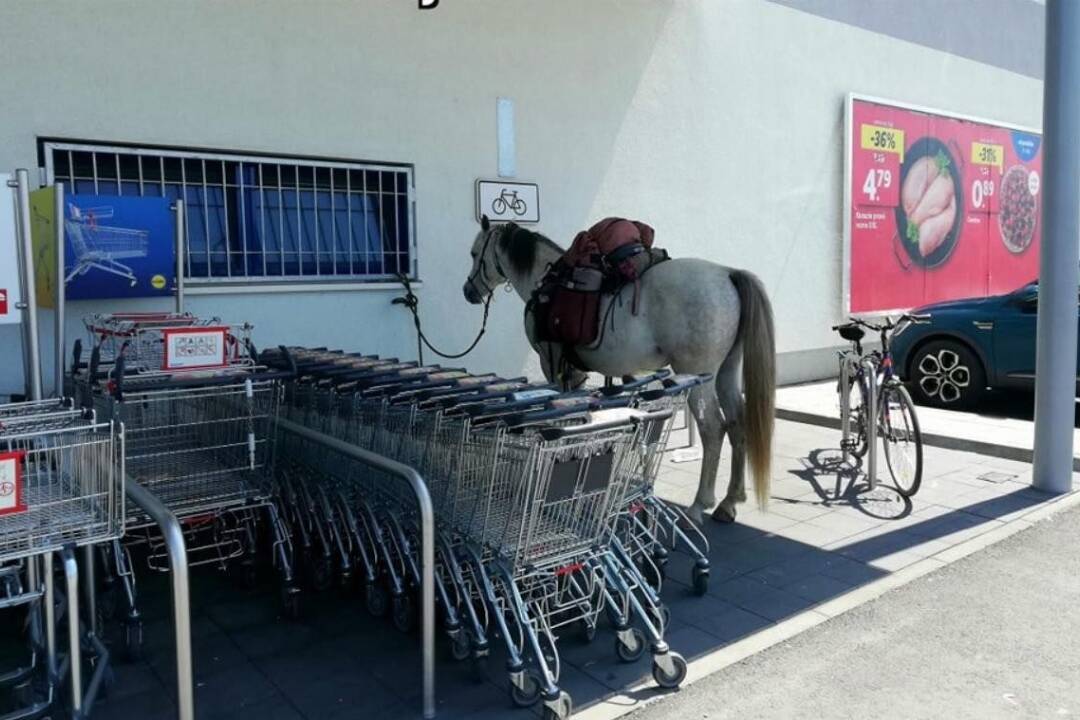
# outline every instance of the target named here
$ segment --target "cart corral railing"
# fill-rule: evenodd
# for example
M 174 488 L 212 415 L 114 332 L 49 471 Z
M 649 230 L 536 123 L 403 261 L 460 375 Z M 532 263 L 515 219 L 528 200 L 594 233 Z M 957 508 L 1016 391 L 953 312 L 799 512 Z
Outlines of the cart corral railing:
M 432 503 L 426 483 L 419 473 L 413 468 L 286 419 L 278 418 L 279 433 L 278 444 L 279 451 L 287 448 L 292 444 L 305 441 L 319 445 L 329 453 L 343 455 L 371 468 L 395 477 L 408 485 L 416 499 L 421 531 L 421 595 L 423 718 L 435 718 L 434 685 L 435 605 L 434 566 L 434 516 Z

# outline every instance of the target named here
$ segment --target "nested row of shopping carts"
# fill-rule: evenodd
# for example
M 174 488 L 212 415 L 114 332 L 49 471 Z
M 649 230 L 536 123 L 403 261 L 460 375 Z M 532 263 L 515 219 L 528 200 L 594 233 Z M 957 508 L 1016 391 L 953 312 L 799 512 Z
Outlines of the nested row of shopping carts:
M 261 362 L 296 373 L 287 387 L 284 415 L 295 421 L 419 469 L 427 482 L 437 518 L 435 593 L 451 653 L 459 660 L 471 659 L 481 675 L 495 638 L 504 644 L 513 703 L 525 707 L 541 703 L 546 717 L 568 718 L 572 700 L 558 686 L 561 666 L 556 639 L 572 627 L 592 641 L 604 615 L 614 630 L 616 656 L 630 663 L 651 652 L 655 680 L 663 687 L 679 686 L 686 673 L 686 661 L 663 641 L 669 614 L 658 596 L 664 561 L 671 548 L 689 552 L 694 557 L 692 584 L 703 593 L 708 579 L 707 543 L 684 515 L 656 498 L 653 486 L 674 416 L 683 407 L 687 392 L 707 377 L 654 374 L 595 391 L 566 393 L 525 380 L 320 349 L 284 348 L 263 353 Z M 278 480 L 295 546 L 322 587 L 360 577 L 371 614 L 389 614 L 397 628 L 407 631 L 413 622 L 412 590 L 419 585 L 419 521 L 413 502 L 401 484 L 294 436 L 282 442 Z
M 63 707 L 75 718 L 83 718 L 112 678 L 108 651 L 98 634 L 94 601 L 93 548 L 120 538 L 124 528 L 124 432 L 121 423 L 105 421 L 65 400 L 0 404 L 0 609 L 25 611 L 27 641 L 24 662 L 0 675 L 0 684 L 12 697 L 12 708 L 2 716 L 7 720 L 41 717 Z M 54 581 L 54 561 L 59 555 L 65 582 L 62 589 Z M 77 554 L 81 547 L 84 554 L 82 581 Z M 63 650 L 58 643 L 58 630 L 68 636 Z M 85 595 L 91 610 L 85 614 L 80 602 Z
M 183 526 L 189 567 L 211 565 L 224 570 L 236 566 L 247 583 L 254 584 L 263 537 L 269 539 L 264 548 L 281 576 L 283 601 L 295 606 L 299 591 L 293 580 L 291 542 L 273 488 L 274 439 L 285 373 L 258 365 L 250 338 L 251 325 L 222 323 L 218 318 L 204 319 L 188 314 L 142 313 L 91 316 L 85 322 L 92 347 L 88 363 L 81 363 L 82 345 L 76 344 L 71 388 L 84 408 L 124 424 L 126 439 L 126 473 L 163 503 Z M 124 537 L 103 548 L 105 614 L 123 620 L 125 651 L 130 658 L 141 655 L 142 623 L 137 601 L 137 564 L 151 571 L 168 571 L 169 563 L 164 541 L 150 517 L 130 501 L 127 505 Z
M 515 705 L 542 704 L 547 716 L 566 718 L 571 699 L 558 688 L 561 666 L 556 639 L 575 626 L 591 641 L 604 617 L 614 630 L 616 655 L 629 663 L 651 652 L 654 677 L 662 687 L 679 685 L 687 663 L 663 641 L 669 616 L 658 595 L 667 553 L 676 548 L 693 556 L 693 587 L 703 593 L 708 579 L 707 542 L 683 514 L 655 497 L 653 485 L 673 417 L 701 377 L 645 376 L 594 392 L 560 393 L 555 387 L 465 371 L 331 351 L 281 348 L 257 355 L 247 326 L 181 314 L 128 314 L 87 318 L 89 357 L 76 345 L 66 400 L 0 406 L 0 608 L 26 606 L 28 617 L 28 662 L 0 677 L 0 685 L 15 688 L 16 708 L 3 719 L 38 717 L 61 703 L 77 718 L 86 714 L 111 677 L 109 653 L 100 638 L 110 620 L 120 625 L 126 656 L 139 657 L 143 638 L 136 579 L 143 572 L 169 570 L 165 541 L 145 510 L 124 498 L 126 477 L 146 489 L 181 522 L 189 564 L 235 570 L 252 582 L 260 559 L 269 560 L 280 576 L 282 601 L 289 614 L 299 614 L 301 582 L 317 590 L 359 582 L 367 609 L 407 631 L 415 623 L 415 592 L 421 583 L 419 518 L 409 491 L 389 476 L 293 433 L 277 433 L 277 414 L 419 469 L 427 481 L 438 521 L 435 590 L 451 653 L 483 673 L 494 642 L 504 645 Z M 54 583 L 53 558 L 62 557 L 64 589 Z M 57 630 L 66 626 L 68 649 L 57 650 Z

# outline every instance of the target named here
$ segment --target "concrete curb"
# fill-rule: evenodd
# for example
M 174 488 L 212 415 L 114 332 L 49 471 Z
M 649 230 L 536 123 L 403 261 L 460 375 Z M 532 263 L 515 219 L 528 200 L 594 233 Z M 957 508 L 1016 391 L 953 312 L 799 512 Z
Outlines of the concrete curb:
M 971 452 L 983 455 L 1022 462 L 1031 463 L 1033 458 L 1033 450 L 1025 448 L 1003 445 L 931 433 L 923 432 L 921 436 L 927 445 L 953 450 Z M 784 408 L 776 408 L 775 416 L 779 419 L 824 427 L 840 430 L 840 418 Z M 1080 473 L 1080 458 L 1074 457 L 1073 470 Z
M 1063 510 L 1080 505 L 1080 490 L 1052 500 L 998 527 L 994 528 L 848 592 L 689 662 L 688 673 L 682 688 L 719 671 L 877 598 L 884 594 L 1009 537 Z M 672 694 L 658 689 L 649 680 L 575 713 L 575 720 L 615 720 Z

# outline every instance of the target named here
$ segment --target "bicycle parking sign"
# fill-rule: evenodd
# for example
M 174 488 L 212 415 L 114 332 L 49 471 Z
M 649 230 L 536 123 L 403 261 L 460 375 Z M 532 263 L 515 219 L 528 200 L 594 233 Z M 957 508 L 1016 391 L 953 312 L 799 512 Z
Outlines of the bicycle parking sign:
M 537 184 L 512 182 L 478 180 L 476 188 L 476 217 L 478 221 L 485 215 L 493 222 L 501 222 L 534 223 L 539 222 L 539 189 Z

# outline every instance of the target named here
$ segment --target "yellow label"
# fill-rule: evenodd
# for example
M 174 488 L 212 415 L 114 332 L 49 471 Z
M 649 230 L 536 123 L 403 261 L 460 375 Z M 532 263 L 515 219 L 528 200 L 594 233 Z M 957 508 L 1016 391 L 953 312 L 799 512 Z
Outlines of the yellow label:
M 882 126 L 867 124 L 863 124 L 860 131 L 861 139 L 860 148 L 878 152 L 898 154 L 900 162 L 903 162 L 904 148 L 904 131 L 898 129 Z
M 160 290 L 165 288 L 166 284 L 166 278 L 162 275 L 158 274 L 153 276 L 151 280 L 151 284 L 154 289 Z
M 990 144 L 977 142 L 973 142 L 971 148 L 971 160 L 973 164 L 980 165 L 993 166 L 998 168 L 1000 173 L 1003 169 L 1003 146 L 998 144 Z

